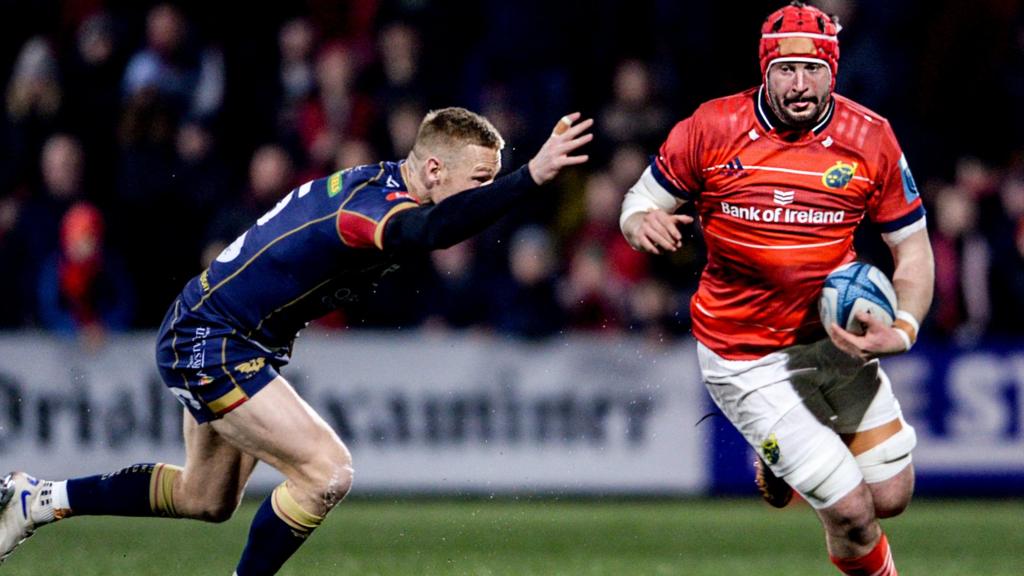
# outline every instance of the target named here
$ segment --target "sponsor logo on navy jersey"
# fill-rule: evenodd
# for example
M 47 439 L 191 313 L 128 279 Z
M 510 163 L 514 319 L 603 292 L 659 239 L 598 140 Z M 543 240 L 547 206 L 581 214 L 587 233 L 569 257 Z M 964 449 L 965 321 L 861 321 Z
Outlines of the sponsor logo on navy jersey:
M 205 367 L 205 347 L 207 335 L 208 337 L 212 329 L 206 327 L 200 327 L 195 329 L 195 334 L 192 343 L 191 353 L 187 367 L 191 369 L 201 369 Z
M 400 199 L 412 199 L 412 196 L 407 192 L 390 192 L 386 197 L 386 201 L 391 202 Z
M 329 177 L 327 184 L 328 194 L 329 197 L 333 197 L 340 193 L 342 189 L 342 172 L 338 172 Z
M 251 376 L 263 368 L 265 364 L 265 358 L 259 357 L 234 366 L 234 370 L 247 376 Z

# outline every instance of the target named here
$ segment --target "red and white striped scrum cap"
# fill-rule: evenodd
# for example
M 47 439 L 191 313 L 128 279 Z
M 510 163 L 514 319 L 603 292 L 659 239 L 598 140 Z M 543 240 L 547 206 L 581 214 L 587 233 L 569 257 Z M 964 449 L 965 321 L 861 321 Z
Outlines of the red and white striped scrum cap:
M 834 19 L 817 8 L 799 1 L 795 1 L 769 15 L 762 26 L 759 52 L 762 77 L 766 80 L 768 70 L 773 63 L 782 61 L 795 62 L 813 62 L 828 66 L 831 73 L 831 88 L 834 88 L 838 68 L 839 52 L 838 34 L 840 27 Z

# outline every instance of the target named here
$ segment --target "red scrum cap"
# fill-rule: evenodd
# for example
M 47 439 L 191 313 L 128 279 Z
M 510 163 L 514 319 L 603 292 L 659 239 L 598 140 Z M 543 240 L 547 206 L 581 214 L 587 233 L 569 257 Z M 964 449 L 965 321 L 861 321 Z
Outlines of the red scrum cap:
M 841 28 L 834 19 L 817 8 L 795 0 L 789 5 L 782 8 L 769 15 L 762 26 L 759 52 L 762 77 L 766 79 L 768 70 L 772 63 L 781 61 L 798 62 L 815 62 L 827 66 L 831 72 L 831 88 L 834 88 L 840 54 L 837 34 Z

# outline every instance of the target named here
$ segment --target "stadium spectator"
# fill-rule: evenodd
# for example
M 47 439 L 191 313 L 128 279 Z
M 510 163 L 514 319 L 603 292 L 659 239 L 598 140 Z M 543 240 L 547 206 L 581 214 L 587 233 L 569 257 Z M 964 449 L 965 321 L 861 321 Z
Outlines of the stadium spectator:
M 932 241 L 935 256 L 936 294 L 935 303 L 934 324 L 941 334 L 965 345 L 975 344 L 984 332 L 991 318 L 991 312 L 988 281 L 991 264 L 991 251 L 987 240 L 978 228 L 978 205 L 964 187 L 947 184 L 935 194 L 935 232 Z
M 20 207 L 11 239 L 20 254 L 22 273 L 15 276 L 14 282 L 21 284 L 22 301 L 28 304 L 31 311 L 37 310 L 36 299 L 38 293 L 36 283 L 39 277 L 41 264 L 57 249 L 61 219 L 72 204 L 86 197 L 83 187 L 84 156 L 80 145 L 74 137 L 63 133 L 59 133 L 46 140 L 40 160 L 40 168 L 42 185 Z
M 585 250 L 599 250 L 605 261 L 607 268 L 604 281 L 610 284 L 627 288 L 648 276 L 649 268 L 647 255 L 631 248 L 623 238 L 618 227 L 619 208 L 622 200 L 622 194 L 616 182 L 608 172 L 595 172 L 586 178 L 583 193 L 584 206 L 583 213 L 584 219 L 565 241 L 567 260 L 573 260 L 578 252 Z M 642 170 L 633 175 L 634 180 Z
M 115 163 L 117 146 L 116 139 L 120 100 L 120 82 L 124 63 L 120 53 L 112 19 L 104 12 L 89 17 L 79 27 L 73 53 L 66 61 L 65 74 L 67 91 L 74 96 L 67 100 L 68 127 L 80 140 L 83 146 L 88 152 L 87 177 L 97 191 L 110 191 L 114 184 L 114 176 L 110 169 Z M 111 194 L 107 192 L 100 200 L 109 200 Z
M 178 8 L 171 4 L 159 4 L 149 11 L 146 22 L 146 46 L 132 57 L 128 63 L 123 80 L 123 93 L 127 101 L 141 93 L 152 91 L 179 116 L 189 115 L 206 118 L 214 117 L 219 111 L 223 100 L 224 84 L 223 58 L 218 49 L 199 49 L 190 43 L 188 22 Z
M 175 140 L 174 197 L 176 202 L 188 207 L 188 217 L 179 219 L 179 250 L 185 253 L 193 274 L 198 272 L 207 231 L 214 217 L 234 198 L 230 195 L 231 181 L 217 140 L 208 123 L 197 120 L 187 120 L 179 128 Z
M 427 92 L 423 83 L 420 59 L 422 48 L 418 31 L 410 24 L 400 21 L 395 21 L 384 24 L 377 36 L 377 59 L 367 70 L 361 81 L 366 91 L 370 95 L 380 108 L 386 110 L 406 100 L 422 98 Z
M 297 130 L 301 108 L 313 95 L 316 89 L 316 76 L 313 56 L 315 48 L 316 34 L 312 23 L 306 18 L 296 18 L 285 23 L 278 32 L 278 45 L 280 56 L 277 79 L 280 92 L 277 108 L 278 132 L 282 141 L 295 146 L 296 153 L 301 150 Z
M 78 202 L 66 212 L 60 226 L 60 248 L 44 261 L 39 278 L 39 291 L 38 314 L 42 327 L 61 333 L 79 336 L 88 348 L 95 348 L 102 344 L 106 331 L 124 330 L 130 327 L 134 306 L 134 294 L 128 274 L 120 260 L 104 243 L 105 226 L 102 215 L 96 207 L 86 202 Z
M 417 100 L 407 100 L 397 104 L 387 111 L 386 119 L 387 133 L 387 143 L 394 156 L 401 156 L 408 153 L 412 148 L 415 139 L 419 121 L 425 111 L 422 105 Z
M 606 335 L 614 334 L 622 328 L 623 312 L 621 304 L 624 292 L 621 284 L 610 280 L 609 264 L 603 246 L 595 241 L 579 245 L 568 262 L 568 268 L 558 287 L 558 297 L 564 312 L 567 328 L 588 332 L 599 332 Z
M 43 37 L 35 36 L 26 41 L 19 52 L 7 86 L 3 122 L 0 126 L 0 140 L 3 144 L 4 153 L 0 157 L 0 186 L 10 191 L 28 188 L 35 184 L 32 170 L 45 141 L 60 126 L 62 107 L 65 101 L 56 58 L 50 45 Z
M 1006 216 L 989 236 L 992 243 L 992 253 L 989 285 L 991 292 L 991 320 L 989 325 L 992 333 L 1005 338 L 1019 336 L 1021 327 L 1024 323 L 1024 308 L 1018 304 L 1024 300 L 1024 177 L 1020 174 L 1011 174 L 1001 185 L 999 194 L 1001 207 Z
M 527 123 L 525 118 L 518 111 L 515 105 L 515 98 L 504 84 L 497 82 L 480 88 L 481 110 L 488 118 L 492 118 L 495 126 L 511 140 L 520 141 L 526 138 Z M 526 159 L 520 157 L 527 152 L 518 150 L 504 150 L 503 155 L 505 162 L 514 165 Z
M 608 145 L 638 144 L 648 149 L 654 148 L 662 135 L 663 126 L 668 123 L 670 116 L 667 109 L 658 97 L 648 65 L 642 61 L 634 59 L 621 61 L 616 67 L 613 82 L 612 100 L 602 110 L 600 124 Z
M 467 240 L 446 249 L 431 252 L 429 274 L 424 281 L 426 295 L 421 304 L 425 307 L 424 324 L 429 329 L 466 329 L 482 324 L 481 320 L 486 319 L 486 309 L 493 296 L 486 288 L 475 265 L 476 252 L 473 240 Z
M 677 335 L 684 334 L 688 325 L 678 320 L 677 316 L 679 309 L 672 290 L 666 283 L 654 278 L 644 278 L 626 293 L 626 324 L 630 333 L 641 335 L 646 341 L 658 344 L 670 343 Z
M 334 166 L 334 170 L 341 170 L 350 167 L 363 165 L 373 163 L 377 156 L 372 146 L 366 140 L 358 140 L 350 139 L 342 141 L 338 148 L 338 151 Z
M 608 161 L 608 172 L 615 184 L 621 188 L 628 188 L 642 173 L 649 163 L 649 158 L 644 148 L 637 144 L 625 144 L 615 148 Z
M 508 274 L 500 277 L 495 281 L 491 302 L 491 322 L 497 330 L 510 336 L 528 339 L 538 339 L 552 336 L 559 333 L 564 327 L 564 314 L 558 300 L 556 279 L 557 259 L 552 240 L 546 230 L 537 226 L 527 226 L 516 232 L 512 238 L 509 253 Z
M 173 296 L 173 285 L 194 268 L 194 259 L 187 250 L 182 250 L 178 237 L 180 220 L 192 218 L 189 206 L 175 201 L 176 187 L 176 169 L 175 138 L 177 130 L 177 116 L 167 103 L 152 91 L 144 90 L 130 96 L 124 105 L 118 128 L 118 147 L 113 200 L 107 204 L 110 243 L 123 257 L 132 275 L 138 298 L 137 320 L 148 327 L 159 323 L 159 303 Z
M 206 244 L 203 250 L 202 261 L 204 268 L 209 266 L 211 259 L 240 234 L 254 221 L 273 207 L 283 196 L 282 191 L 288 191 L 294 184 L 294 169 L 292 160 L 284 148 L 275 144 L 263 145 L 253 153 L 249 168 L 247 189 L 236 201 L 227 203 L 212 220 L 205 236 Z
M 337 41 L 330 41 L 320 51 L 316 60 L 316 73 L 317 91 L 299 109 L 298 132 L 305 156 L 308 170 L 319 175 L 325 174 L 330 168 L 341 140 L 366 137 L 374 116 L 374 108 L 370 100 L 356 90 L 356 81 L 361 65 L 361 58 L 353 49 Z

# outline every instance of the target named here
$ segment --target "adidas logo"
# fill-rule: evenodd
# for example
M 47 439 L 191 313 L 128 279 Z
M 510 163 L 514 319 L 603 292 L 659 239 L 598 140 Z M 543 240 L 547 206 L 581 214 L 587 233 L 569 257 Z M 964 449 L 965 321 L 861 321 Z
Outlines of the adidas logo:
M 778 204 L 783 206 L 788 205 L 793 203 L 795 195 L 795 191 L 784 191 L 775 189 L 774 192 L 774 203 Z
M 724 168 L 726 175 L 732 176 L 743 173 L 745 169 L 744 168 L 738 156 L 736 156 L 730 161 L 726 164 Z

